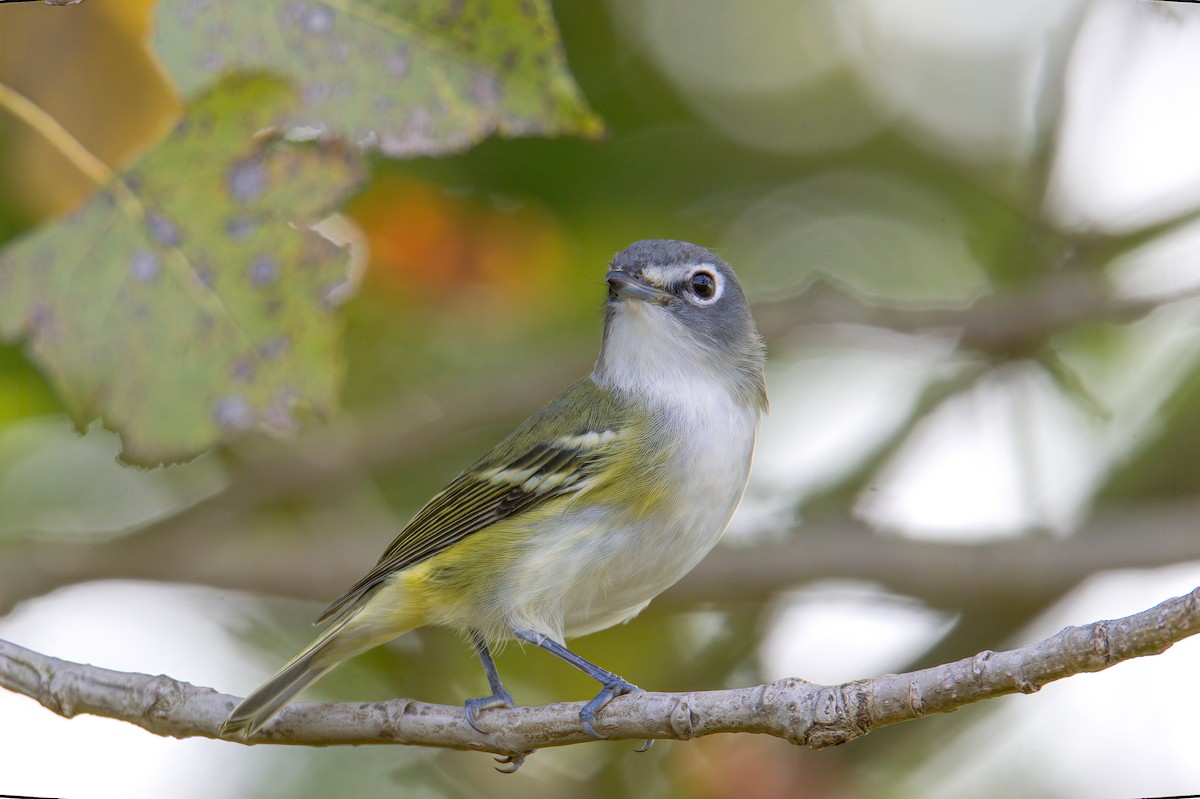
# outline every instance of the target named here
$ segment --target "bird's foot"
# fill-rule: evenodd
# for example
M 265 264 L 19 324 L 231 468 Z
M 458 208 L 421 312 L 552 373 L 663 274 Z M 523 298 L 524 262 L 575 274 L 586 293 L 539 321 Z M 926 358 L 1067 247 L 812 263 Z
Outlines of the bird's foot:
M 467 721 L 471 727 L 482 734 L 488 734 L 477 724 L 477 713 L 483 710 L 497 708 L 512 708 L 515 704 L 511 693 L 504 689 L 500 689 L 492 695 L 487 697 L 467 699 L 464 704 Z M 509 771 L 514 771 L 519 768 L 521 763 L 517 763 Z M 499 762 L 513 763 L 516 761 L 510 758 Z M 525 761 L 522 755 L 519 760 Z
M 611 675 L 611 679 L 601 680 L 603 687 L 601 691 L 583 707 L 579 715 L 582 726 L 589 736 L 599 740 L 606 739 L 610 736 L 597 732 L 593 726 L 598 712 L 613 699 L 622 695 L 642 691 L 637 686 L 615 675 Z

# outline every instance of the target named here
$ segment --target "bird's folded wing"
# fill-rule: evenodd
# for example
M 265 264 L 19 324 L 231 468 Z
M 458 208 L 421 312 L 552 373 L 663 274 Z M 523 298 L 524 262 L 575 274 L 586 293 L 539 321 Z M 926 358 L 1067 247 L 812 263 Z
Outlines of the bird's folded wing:
M 580 490 L 588 485 L 589 478 L 598 472 L 622 431 L 611 429 L 602 429 L 557 436 L 548 443 L 537 444 L 515 457 L 486 458 L 459 476 L 424 506 L 384 552 L 376 566 L 328 608 L 317 621 L 323 621 L 341 612 L 393 573 L 434 556 L 479 530 L 528 510 L 552 498 Z M 499 446 L 493 455 L 506 449 Z

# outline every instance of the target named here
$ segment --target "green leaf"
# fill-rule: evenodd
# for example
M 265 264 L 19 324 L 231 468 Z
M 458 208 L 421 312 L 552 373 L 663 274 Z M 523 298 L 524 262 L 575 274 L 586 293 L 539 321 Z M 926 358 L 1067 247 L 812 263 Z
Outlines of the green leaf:
M 92 429 L 83 439 L 71 433 L 58 414 L 20 420 L 0 427 L 0 508 L 0 540 L 50 538 L 61 540 L 85 540 L 90 536 L 107 536 L 132 530 L 176 512 L 224 489 L 229 484 L 219 458 L 200 457 L 185 466 L 158 470 L 142 470 L 123 467 L 114 458 L 120 449 L 116 437 L 105 431 Z
M 287 119 L 287 124 L 314 129 L 396 157 L 439 154 L 463 149 L 494 132 L 509 136 L 575 134 L 590 137 L 602 135 L 603 124 L 587 107 L 567 69 L 550 9 L 542 0 L 254 0 L 163 0 L 158 6 L 154 48 L 169 74 L 189 97 L 223 71 L 266 71 L 283 75 L 300 87 L 301 103 Z
M 348 253 L 304 226 L 336 205 L 362 178 L 358 158 L 339 147 L 300 145 L 257 134 L 291 104 L 292 89 L 272 78 L 227 79 L 195 102 L 173 133 L 138 163 L 109 182 L 79 212 L 20 239 L 0 254 L 0 337 L 28 339 L 30 355 L 50 379 L 81 430 L 96 416 L 121 434 L 123 459 L 143 465 L 187 460 L 226 437 L 254 426 L 283 433 L 292 429 L 297 406 L 323 412 L 332 408 L 341 373 L 339 330 L 332 308 L 348 284 Z

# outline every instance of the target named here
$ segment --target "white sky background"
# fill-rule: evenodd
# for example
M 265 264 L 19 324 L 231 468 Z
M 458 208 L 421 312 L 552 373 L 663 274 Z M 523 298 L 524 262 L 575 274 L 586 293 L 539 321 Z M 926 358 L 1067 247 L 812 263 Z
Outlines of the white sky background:
M 1045 213 L 1065 226 L 1126 231 L 1200 204 L 1200 8 L 1125 1 L 975 3 L 923 0 L 898 6 L 889 0 L 846 0 L 804 17 L 787 1 L 743 19 L 727 3 L 660 2 L 611 1 L 619 20 L 698 114 L 734 140 L 774 152 L 800 152 L 854 144 L 877 131 L 882 122 L 849 100 L 844 119 L 778 115 L 781 93 L 814 91 L 831 74 L 891 109 L 891 124 L 964 162 L 1020 161 L 1050 122 L 1047 112 L 1062 91 L 1066 109 Z M 1156 410 L 1198 358 L 1195 303 L 1179 303 L 1131 327 L 1119 350 L 1094 363 L 1082 353 L 1064 352 L 1110 413 L 1101 419 L 1069 400 L 1035 367 L 1002 369 L 933 415 L 884 468 L 856 512 L 894 534 L 953 540 L 1013 536 L 1035 524 L 1069 536 L 1112 468 L 1152 433 Z M 1196 758 L 1194 674 L 1200 673 L 1200 642 L 1191 640 L 1160 656 L 1050 686 L 1033 697 L 1013 697 L 913 775 L 905 790 L 915 796 L 984 796 L 998 785 L 1071 796 L 1166 794 L 1200 790 L 1200 758 Z M 950 340 L 841 329 L 816 348 L 772 364 L 773 413 L 764 427 L 756 471 L 736 532 L 782 512 L 780 497 L 812 494 L 855 463 L 897 425 L 927 379 L 955 368 Z M 74 587 L 25 604 L 0 623 L 0 636 L 59 657 L 125 670 L 160 673 L 229 691 L 252 684 L 270 670 L 241 649 L 222 625 L 248 608 L 233 601 L 215 606 L 211 592 L 124 583 Z M 928 299 L 921 286 L 945 286 L 937 269 L 960 262 L 960 282 L 937 302 L 959 305 L 981 290 L 952 209 L 937 208 L 917 186 L 872 184 L 860 175 L 834 174 L 766 196 L 729 226 L 727 251 L 778 261 L 792 253 L 853 286 L 870 282 L 874 265 L 861 249 L 846 255 L 845 226 L 905 257 L 900 279 L 928 270 L 928 282 L 913 281 L 914 300 Z M 0 691 L 0 753 L 53 752 L 54 762 L 5 756 L 0 791 L 82 797 L 237 796 L 254 769 L 304 755 L 211 742 L 163 740 L 125 724 L 87 717 L 64 721 L 25 699 Z M 761 654 L 765 676 L 799 675 L 826 682 L 897 669 L 919 643 L 933 643 L 952 619 L 860 584 L 814 585 L 779 599 L 777 625 L 765 638 Z M 1046 614 L 1009 646 L 1036 640 L 1066 625 L 1136 612 L 1200 584 L 1200 565 L 1097 576 Z M 1192 289 L 1200 280 L 1199 225 L 1114 265 L 1113 280 L 1131 295 Z M 1078 46 L 1066 49 L 1079 9 L 1084 17 Z M 730 33 L 768 20 L 768 30 L 745 29 L 752 50 Z M 1053 76 L 1069 58 L 1065 91 Z M 796 40 L 819 55 L 795 59 Z M 1028 773 L 1013 776 L 1012 763 L 1025 762 Z M 54 747 L 30 747 L 37 739 L 54 740 Z

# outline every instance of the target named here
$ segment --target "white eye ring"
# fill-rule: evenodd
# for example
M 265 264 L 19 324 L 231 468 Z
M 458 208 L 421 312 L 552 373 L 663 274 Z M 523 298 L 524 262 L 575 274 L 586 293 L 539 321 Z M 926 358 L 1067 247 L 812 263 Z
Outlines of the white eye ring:
M 688 300 L 694 304 L 704 306 L 711 305 L 719 300 L 723 292 L 724 282 L 720 273 L 709 265 L 702 265 L 693 271 L 685 280 L 684 293 Z

